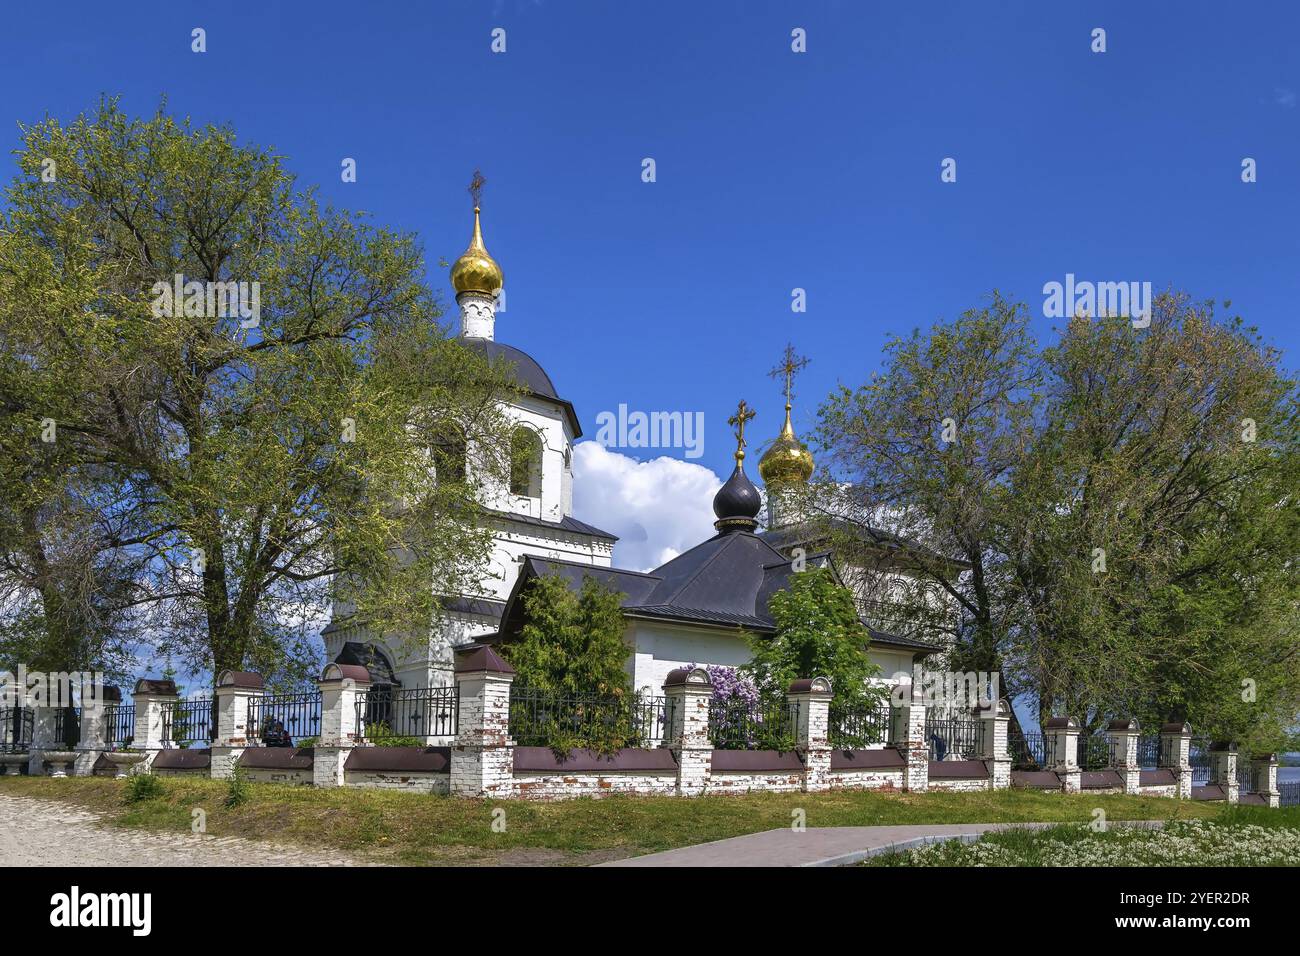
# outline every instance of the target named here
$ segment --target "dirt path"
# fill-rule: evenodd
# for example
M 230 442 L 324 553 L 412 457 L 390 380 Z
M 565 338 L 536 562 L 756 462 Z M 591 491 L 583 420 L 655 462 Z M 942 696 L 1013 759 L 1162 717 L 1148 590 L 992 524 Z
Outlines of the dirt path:
M 238 838 L 127 829 L 100 825 L 100 815 L 68 804 L 0 793 L 0 866 L 242 866 L 342 866 L 359 864 L 339 853 L 323 853 L 290 846 L 256 842 Z

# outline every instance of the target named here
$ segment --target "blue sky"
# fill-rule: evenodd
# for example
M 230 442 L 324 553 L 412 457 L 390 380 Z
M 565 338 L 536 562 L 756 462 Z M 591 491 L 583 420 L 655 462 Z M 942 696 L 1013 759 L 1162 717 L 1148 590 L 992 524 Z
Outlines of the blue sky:
M 1300 219 L 1300 14 L 1294 4 L 1040 2 L 867 4 L 858 2 L 593 3 L 521 0 L 421 3 L 238 3 L 163 2 L 8 5 L 0 34 L 0 118 L 13 123 L 88 110 L 101 92 L 121 94 L 128 110 L 147 114 L 165 93 L 172 112 L 233 124 L 242 137 L 279 148 L 305 188 L 423 237 L 434 287 L 448 287 L 439 256 L 451 261 L 467 244 L 470 222 L 466 184 L 475 166 L 487 176 L 483 223 L 488 246 L 505 271 L 509 307 L 496 336 L 535 355 L 576 408 L 589 438 L 599 412 L 618 408 L 705 412 L 704 465 L 725 473 L 732 445 L 725 418 L 742 396 L 758 407 L 757 437 L 770 438 L 779 426 L 780 394 L 765 374 L 788 339 L 813 360 L 800 382 L 796 424 L 809 426 L 816 401 L 838 382 L 858 384 L 877 367 L 886 337 L 978 305 L 993 287 L 1025 300 L 1041 315 L 1042 285 L 1072 272 L 1082 280 L 1142 280 L 1232 302 L 1297 364 L 1297 226 Z M 357 159 L 358 183 L 340 182 L 341 158 Z M 1258 161 L 1258 183 L 1241 183 L 1242 158 Z M 208 53 L 190 52 L 192 28 L 206 29 Z M 939 181 L 944 157 L 957 159 L 957 183 Z M 791 312 L 792 288 L 807 289 L 808 312 Z M 1107 52 L 1090 52 L 1092 28 L 1107 30 Z M 808 53 L 791 52 L 793 28 L 806 29 Z M 656 159 L 657 183 L 641 182 L 643 158 Z M 491 30 L 506 29 L 506 53 L 491 52 Z

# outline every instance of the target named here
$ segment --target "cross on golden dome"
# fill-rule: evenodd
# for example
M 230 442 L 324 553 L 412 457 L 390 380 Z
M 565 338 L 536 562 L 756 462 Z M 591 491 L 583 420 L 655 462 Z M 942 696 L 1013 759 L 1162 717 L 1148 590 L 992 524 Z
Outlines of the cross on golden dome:
M 794 376 L 808 364 L 809 360 L 796 354 L 791 343 L 786 345 L 782 362 L 770 371 L 769 375 L 774 378 L 784 378 L 785 408 L 785 419 L 781 432 L 761 458 L 759 464 L 760 475 L 767 485 L 799 483 L 807 483 L 816 465 L 809 451 L 797 437 L 793 429 L 791 418 Z
M 452 265 L 450 277 L 455 293 L 476 293 L 493 296 L 502 288 L 503 282 L 502 270 L 486 249 L 482 237 L 480 221 L 480 203 L 483 186 L 487 183 L 477 168 L 468 188 L 474 203 L 474 229 L 469 247 Z

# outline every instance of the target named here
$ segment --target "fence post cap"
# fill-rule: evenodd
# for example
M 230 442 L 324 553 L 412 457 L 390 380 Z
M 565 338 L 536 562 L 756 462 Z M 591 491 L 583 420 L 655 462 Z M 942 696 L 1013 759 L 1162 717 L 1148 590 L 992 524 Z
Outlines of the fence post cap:
M 237 688 L 260 689 L 264 688 L 264 681 L 262 675 L 254 672 L 244 672 L 227 669 L 219 673 L 216 682 L 216 687 L 228 687 Z
M 1238 744 L 1233 741 L 1212 741 L 1208 749 L 1213 752 L 1224 752 L 1235 753 L 1238 749 Z
M 325 668 L 321 678 L 321 682 L 329 682 L 351 680 L 358 684 L 370 685 L 371 681 L 371 676 L 368 670 L 362 665 L 330 663 Z
M 156 696 L 178 696 L 177 688 L 175 682 L 169 679 L 150 679 L 142 678 L 137 681 L 133 694 L 144 694 Z
M 1251 756 L 1251 761 L 1265 762 L 1271 764 L 1276 764 L 1278 761 L 1278 755 L 1274 752 L 1272 753 L 1256 753 Z
M 824 694 L 829 696 L 832 692 L 831 681 L 827 677 L 799 678 L 789 685 L 787 694 Z
M 1072 718 L 1068 717 L 1051 717 L 1044 725 L 1045 730 L 1073 729 L 1078 730 L 1078 723 Z
M 1004 698 L 1000 698 L 996 703 L 989 707 L 985 707 L 977 705 L 971 709 L 971 715 L 981 719 L 1000 718 L 1005 718 L 1009 716 L 1010 712 L 1010 703 Z
M 694 686 L 703 689 L 712 689 L 711 681 L 707 672 L 704 668 L 697 667 L 693 668 L 678 668 L 669 672 L 663 684 L 664 690 L 671 687 Z
M 1106 728 L 1111 731 L 1140 731 L 1139 723 L 1136 718 L 1117 718 L 1110 721 Z
M 515 674 L 515 669 L 490 647 L 483 645 L 472 647 L 457 650 L 454 671 L 457 675 L 463 673 L 482 672 L 508 674 Z
M 107 702 L 120 702 L 122 699 L 122 693 L 120 688 L 114 685 L 104 685 L 100 695 L 101 700 Z
M 1161 734 L 1191 734 L 1190 724 L 1184 721 L 1173 721 L 1163 724 L 1160 731 Z

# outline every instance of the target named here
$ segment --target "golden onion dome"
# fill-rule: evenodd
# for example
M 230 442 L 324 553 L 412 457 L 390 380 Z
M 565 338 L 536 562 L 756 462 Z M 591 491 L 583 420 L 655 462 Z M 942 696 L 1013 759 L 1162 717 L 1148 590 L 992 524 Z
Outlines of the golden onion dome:
M 480 223 L 480 211 L 477 204 L 474 209 L 475 214 L 473 235 L 469 247 L 452 265 L 450 276 L 452 285 L 457 294 L 471 292 L 494 295 L 502 288 L 503 282 L 502 270 L 485 248 L 482 238 Z
M 787 403 L 785 422 L 779 435 L 760 459 L 758 470 L 766 485 L 786 483 L 807 483 L 815 468 L 814 459 L 808 450 L 796 436 L 791 423 L 791 405 Z

